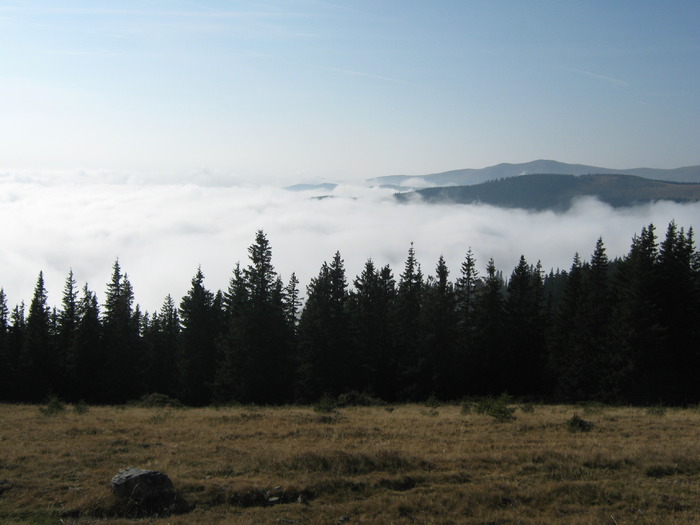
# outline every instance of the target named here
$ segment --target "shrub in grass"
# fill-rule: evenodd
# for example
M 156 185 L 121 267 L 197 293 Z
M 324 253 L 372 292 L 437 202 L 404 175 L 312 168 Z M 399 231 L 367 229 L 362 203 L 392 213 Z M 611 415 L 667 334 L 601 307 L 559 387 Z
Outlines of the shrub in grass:
M 503 393 L 497 398 L 490 397 L 482 398 L 476 405 L 475 409 L 476 413 L 488 415 L 492 417 L 498 422 L 506 422 L 516 420 L 514 413 L 517 408 L 509 406 L 511 398 L 507 393 Z
M 433 395 L 429 396 L 425 403 L 425 404 L 428 408 L 432 408 L 434 409 L 439 407 L 440 406 L 440 402 L 437 397 L 433 394 Z
M 490 397 L 485 397 L 480 399 L 476 404 L 475 409 L 476 414 L 488 414 L 488 413 L 492 406 L 495 402 L 495 398 L 488 396 Z
M 587 432 L 591 430 L 594 426 L 592 422 L 585 420 L 576 414 L 574 414 L 566 423 L 568 430 L 572 432 Z
M 89 408 L 87 404 L 84 400 L 80 400 L 78 403 L 74 404 L 73 408 L 75 413 L 80 414 L 84 414 L 88 412 Z
M 339 395 L 337 401 L 337 407 L 360 406 L 381 406 L 386 405 L 386 402 L 365 392 L 359 392 L 354 390 Z
M 39 408 L 40 413 L 46 416 L 56 415 L 65 411 L 65 405 L 61 399 L 56 396 L 52 395 L 47 398 L 45 406 Z
M 534 404 L 530 403 L 524 403 L 519 406 L 520 411 L 524 413 L 534 413 L 535 409 L 535 408 Z
M 314 411 L 321 413 L 330 413 L 334 411 L 338 406 L 337 401 L 328 395 L 324 395 L 313 407 Z
M 165 394 L 158 393 L 144 394 L 135 404 L 138 406 L 148 408 L 180 408 L 183 406 L 180 401 Z
M 646 408 L 646 413 L 647 415 L 656 416 L 664 416 L 666 413 L 666 407 L 659 405 L 655 406 L 651 406 Z
M 515 420 L 516 418 L 514 414 L 516 408 L 509 406 L 510 396 L 504 393 L 493 401 L 487 412 L 489 416 L 493 417 L 496 422 L 507 422 Z

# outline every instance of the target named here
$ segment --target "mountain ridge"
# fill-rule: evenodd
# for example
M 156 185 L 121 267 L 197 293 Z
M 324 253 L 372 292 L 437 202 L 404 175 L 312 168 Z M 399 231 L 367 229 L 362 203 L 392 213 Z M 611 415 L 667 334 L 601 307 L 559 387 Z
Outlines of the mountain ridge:
M 540 159 L 524 163 L 502 163 L 478 169 L 470 168 L 453 170 L 423 175 L 393 175 L 376 177 L 366 180 L 371 184 L 392 187 L 399 190 L 418 189 L 427 187 L 450 186 L 462 186 L 478 184 L 498 179 L 533 174 L 550 174 L 579 176 L 593 174 L 633 175 L 647 179 L 670 182 L 700 183 L 700 165 L 666 169 L 648 168 L 614 169 L 581 164 L 570 164 L 552 160 Z
M 574 199 L 582 197 L 594 197 L 614 207 L 627 207 L 662 200 L 668 200 L 676 202 L 700 202 L 700 184 L 682 182 L 655 180 L 633 175 L 607 173 L 603 174 L 572 175 L 568 174 L 530 174 L 499 179 L 473 185 L 433 187 L 395 194 L 396 199 L 401 202 L 407 202 L 417 196 L 430 203 L 485 204 L 508 208 L 520 208 L 540 211 L 545 210 L 565 211 L 570 208 Z

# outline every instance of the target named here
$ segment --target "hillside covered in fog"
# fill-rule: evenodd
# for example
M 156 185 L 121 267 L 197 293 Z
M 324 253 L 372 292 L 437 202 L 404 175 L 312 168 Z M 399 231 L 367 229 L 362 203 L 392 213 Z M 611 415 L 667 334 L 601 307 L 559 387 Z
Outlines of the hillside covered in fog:
M 579 176 L 559 174 L 534 174 L 500 179 L 472 185 L 425 188 L 410 192 L 397 194 L 397 200 L 404 202 L 419 196 L 427 202 L 436 203 L 488 204 L 501 207 L 561 211 L 569 209 L 575 198 L 593 197 L 614 207 L 625 207 L 663 200 L 673 201 L 679 203 L 700 201 L 700 184 L 660 181 L 629 175 L 601 174 Z

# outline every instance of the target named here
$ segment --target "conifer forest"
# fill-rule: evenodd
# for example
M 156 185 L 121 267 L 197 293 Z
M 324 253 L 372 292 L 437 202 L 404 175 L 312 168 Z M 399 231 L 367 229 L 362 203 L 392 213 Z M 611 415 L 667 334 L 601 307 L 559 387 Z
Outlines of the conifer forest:
M 264 231 L 258 231 L 248 251 L 248 263 L 235 265 L 226 291 L 208 290 L 202 270 L 197 268 L 188 291 L 180 300 L 167 296 L 159 312 L 143 312 L 135 302 L 135 291 L 117 260 L 102 300 L 86 285 L 80 288 L 71 270 L 58 305 L 50 306 L 43 276 L 40 272 L 31 301 L 11 307 L 0 289 L 0 400 L 8 402 L 37 402 L 53 395 L 67 401 L 106 404 L 124 403 L 150 393 L 163 393 L 189 405 L 240 403 L 271 404 L 307 403 L 351 393 L 393 402 L 424 400 L 433 397 L 444 400 L 505 393 L 527 399 L 563 402 L 594 401 L 617 403 L 682 405 L 700 402 L 700 254 L 695 247 L 692 233 L 671 222 L 663 234 L 650 224 L 633 237 L 627 255 L 609 260 L 602 238 L 591 242 L 591 257 L 574 256 L 570 269 L 547 272 L 523 257 L 510 273 L 502 273 L 491 259 L 482 266 L 468 250 L 459 269 L 450 271 L 441 256 L 430 275 L 419 265 L 412 245 L 400 272 L 367 260 L 359 276 L 347 276 L 340 252 L 324 263 L 303 292 L 295 275 L 284 283 L 273 266 L 271 245 Z

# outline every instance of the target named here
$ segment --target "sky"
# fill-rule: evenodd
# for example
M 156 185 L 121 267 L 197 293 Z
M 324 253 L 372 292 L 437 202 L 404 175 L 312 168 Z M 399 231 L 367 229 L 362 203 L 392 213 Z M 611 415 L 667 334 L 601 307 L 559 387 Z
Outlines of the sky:
M 391 174 L 421 174 L 543 158 L 615 168 L 651 167 L 666 168 L 700 164 L 700 96 L 700 3 L 695 1 L 497 0 L 472 1 L 362 0 L 343 1 L 87 0 L 1 0 L 0 5 L 0 168 L 144 172 L 160 177 L 208 174 L 219 179 L 305 182 L 319 180 L 350 181 Z
M 211 289 L 226 288 L 234 263 L 247 261 L 247 248 L 260 228 L 271 240 L 274 264 L 285 280 L 295 271 L 303 288 L 337 249 L 345 259 L 350 282 L 368 258 L 392 266 L 398 278 L 412 241 L 425 274 L 432 273 L 439 256 L 444 255 L 454 278 L 469 246 L 483 271 L 490 256 L 507 276 L 521 255 L 548 268 L 568 268 L 576 251 L 586 259 L 601 235 L 612 257 L 627 253 L 632 236 L 651 221 L 663 232 L 670 219 L 697 230 L 700 206 L 662 203 L 616 211 L 594 200 L 580 201 L 568 214 L 532 213 L 479 206 L 396 205 L 388 191 L 363 185 L 367 178 L 395 174 L 422 175 L 448 170 L 547 159 L 621 169 L 637 167 L 670 168 L 700 164 L 700 3 L 693 1 L 472 1 L 356 0 L 350 1 L 0 0 L 0 235 L 0 283 L 11 305 L 30 300 L 39 270 L 45 272 L 50 304 L 58 304 L 65 279 L 71 267 L 80 286 L 87 282 L 101 300 L 116 258 L 134 285 L 137 302 L 153 312 L 168 293 L 179 301 L 200 264 Z M 333 199 L 313 200 L 310 194 L 280 190 L 285 184 L 339 181 Z

